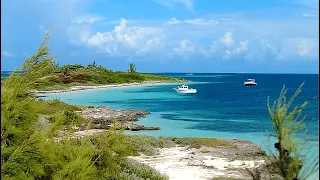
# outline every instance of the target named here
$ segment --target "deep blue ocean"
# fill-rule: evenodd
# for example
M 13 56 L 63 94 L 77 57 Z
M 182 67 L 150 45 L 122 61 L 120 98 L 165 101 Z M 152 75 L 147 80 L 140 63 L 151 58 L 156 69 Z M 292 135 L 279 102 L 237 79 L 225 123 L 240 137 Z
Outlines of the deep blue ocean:
M 272 137 L 273 135 L 272 122 L 269 115 L 267 107 L 267 98 L 270 97 L 270 105 L 277 99 L 284 84 L 288 90 L 287 96 L 289 99 L 302 82 L 306 82 L 305 83 L 299 96 L 297 97 L 294 105 L 298 105 L 308 100 L 318 96 L 319 90 L 319 75 L 287 74 L 196 74 L 192 75 L 180 74 L 161 74 L 176 77 L 182 77 L 193 82 L 187 83 L 190 87 L 198 90 L 197 94 L 179 94 L 172 90 L 177 84 L 141 86 L 107 89 L 91 90 L 50 95 L 46 98 L 51 99 L 57 98 L 65 102 L 73 104 L 92 105 L 96 106 L 103 105 L 118 109 L 143 109 L 152 112 L 146 118 L 142 118 L 139 123 L 150 126 L 161 126 L 161 131 L 144 131 L 135 133 L 154 136 L 203 137 L 234 138 L 247 139 L 264 146 L 267 133 Z M 319 116 L 319 98 L 310 102 L 302 113 L 308 117 L 305 120 L 308 131 L 307 135 L 301 134 L 297 136 L 313 144 L 318 144 Z M 254 78 L 259 85 L 252 87 L 244 87 L 243 82 L 249 78 Z
M 270 105 L 278 98 L 284 84 L 288 90 L 287 96 L 289 99 L 302 82 L 305 82 L 301 93 L 296 99 L 294 106 L 299 105 L 305 101 L 318 96 L 319 92 L 319 75 L 313 74 L 203 74 L 190 75 L 182 74 L 160 74 L 175 77 L 182 77 L 193 82 L 185 83 L 198 91 L 196 94 L 178 94 L 172 88 L 180 84 L 172 84 L 126 87 L 120 88 L 92 90 L 47 95 L 46 99 L 59 99 L 67 103 L 98 106 L 103 105 L 118 109 L 141 109 L 150 111 L 151 114 L 139 120 L 138 123 L 148 126 L 160 126 L 162 130 L 156 131 L 150 131 L 128 132 L 130 134 L 140 134 L 154 136 L 199 137 L 233 138 L 250 140 L 260 145 L 263 149 L 267 151 L 275 141 L 272 126 L 272 122 L 269 115 L 267 107 L 267 98 L 270 97 Z M 298 137 L 303 141 L 307 142 L 308 148 L 304 151 L 308 154 L 319 155 L 319 141 L 318 137 L 319 125 L 319 97 L 309 103 L 302 113 L 307 116 L 305 120 L 306 126 L 308 130 L 307 134 L 298 134 Z M 244 87 L 243 82 L 249 78 L 254 78 L 259 85 L 252 87 Z M 272 137 L 269 141 L 267 137 Z

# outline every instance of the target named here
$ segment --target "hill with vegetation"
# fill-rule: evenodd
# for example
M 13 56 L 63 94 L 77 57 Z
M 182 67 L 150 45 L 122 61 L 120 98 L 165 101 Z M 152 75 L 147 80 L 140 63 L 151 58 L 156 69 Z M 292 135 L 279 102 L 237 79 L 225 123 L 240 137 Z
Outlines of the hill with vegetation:
M 37 90 L 55 90 L 64 89 L 73 86 L 88 86 L 103 85 L 112 84 L 135 83 L 139 83 L 147 81 L 179 82 L 184 81 L 184 79 L 179 79 L 166 76 L 162 76 L 149 74 L 145 74 L 136 72 L 135 64 L 130 63 L 128 72 L 116 71 L 111 70 L 104 67 L 93 62 L 93 63 L 85 67 L 85 66 L 78 64 L 60 66 L 58 65 L 53 65 L 52 73 L 49 74 L 37 80 L 34 84 L 33 88 Z

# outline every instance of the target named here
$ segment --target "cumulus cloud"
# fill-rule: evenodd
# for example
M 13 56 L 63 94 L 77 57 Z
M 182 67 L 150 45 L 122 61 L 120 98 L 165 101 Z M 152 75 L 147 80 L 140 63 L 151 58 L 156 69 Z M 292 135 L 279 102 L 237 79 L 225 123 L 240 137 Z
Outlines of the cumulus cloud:
M 170 25 L 180 24 L 182 22 L 180 21 L 175 18 L 170 18 L 168 22 L 166 22 Z
M 195 49 L 189 40 L 184 40 L 180 41 L 179 46 L 174 48 L 173 47 L 173 52 L 176 54 L 180 55 L 184 55 L 194 53 Z
M 222 43 L 227 47 L 231 47 L 234 43 L 233 39 L 232 38 L 232 32 L 227 32 L 221 40 Z
M 257 37 L 253 33 L 249 34 L 245 34 L 241 31 L 227 31 L 220 37 L 209 33 L 216 32 L 221 34 L 221 26 L 217 26 L 212 31 L 212 26 L 206 26 L 217 21 L 213 19 L 207 20 L 200 18 L 189 20 L 179 20 L 172 18 L 163 25 L 150 25 L 127 20 L 122 18 L 118 24 L 111 31 L 93 32 L 92 27 L 96 21 L 90 20 L 77 21 L 69 27 L 70 37 L 70 42 L 80 44 L 100 51 L 113 56 L 138 56 L 151 55 L 155 57 L 166 54 L 166 57 L 190 57 L 193 55 L 226 59 L 238 58 L 260 61 L 271 57 L 275 60 L 306 58 L 313 59 L 319 58 L 317 48 L 319 43 L 319 39 L 314 37 L 304 38 L 295 38 L 295 34 L 289 34 L 294 37 L 286 37 L 286 34 L 279 34 L 271 31 L 265 31 Z M 212 44 L 203 44 L 200 38 L 202 36 L 206 39 L 211 40 Z M 273 39 L 270 35 L 276 36 Z M 204 33 L 197 33 L 197 31 L 202 32 Z M 177 41 L 178 38 L 183 40 Z M 282 35 L 282 37 L 276 37 Z
M 86 34 L 81 34 L 80 38 L 83 43 L 87 46 L 93 48 L 97 48 L 110 55 L 123 55 L 127 53 L 133 53 L 137 55 L 142 55 L 150 52 L 159 50 L 163 46 L 163 42 L 164 36 L 161 29 L 151 27 L 143 26 L 129 26 L 127 19 L 121 18 L 119 25 L 115 26 L 112 31 L 102 32 L 97 32 L 92 35 Z
M 235 50 L 236 53 L 240 53 L 244 52 L 248 50 L 248 40 L 244 40 L 246 41 L 241 41 L 240 40 L 239 45 Z
M 319 57 L 319 40 L 317 40 L 313 38 L 304 38 L 298 37 L 300 38 L 291 38 L 285 39 L 281 42 L 281 46 L 278 48 L 278 52 L 277 59 L 281 60 L 296 59 L 301 59 L 299 58 L 306 59 L 318 59 Z
M 10 57 L 14 56 L 15 55 L 5 50 L 4 49 L 1 53 L 3 56 Z
M 247 46 L 246 48 L 248 42 L 247 41 L 241 42 L 239 42 L 239 47 L 236 47 L 235 51 L 234 49 L 233 51 L 234 47 L 233 47 L 235 43 L 232 36 L 233 36 L 232 32 L 226 32 L 223 37 L 222 37 L 218 40 L 214 40 L 211 46 L 211 52 L 215 53 L 219 53 L 224 52 L 224 54 L 228 57 L 234 52 L 232 51 L 240 52 L 246 50 Z
M 167 53 L 167 57 L 173 59 L 179 58 L 180 59 L 192 59 L 192 57 L 196 57 L 200 58 L 204 57 L 207 58 L 211 56 L 211 53 L 204 47 L 196 42 L 193 42 L 187 39 L 183 39 L 183 40 L 178 41 L 178 43 L 174 43 L 174 45 L 172 45 L 172 50 Z M 167 45 L 167 48 L 171 48 L 171 46 Z
M 99 51 L 109 55 L 118 56 L 128 55 L 133 56 L 154 55 L 154 57 L 160 57 L 160 55 L 171 53 L 177 56 L 183 56 L 194 55 L 208 57 L 214 56 L 218 58 L 234 57 L 248 59 L 272 59 L 276 60 L 307 59 L 319 60 L 318 52 L 319 40 L 318 33 L 319 31 L 317 18 L 312 18 L 316 11 L 303 9 L 299 11 L 300 18 L 297 18 L 297 14 L 283 18 L 279 17 L 257 18 L 250 14 L 250 16 L 244 14 L 216 14 L 190 18 L 186 19 L 176 18 L 158 20 L 146 19 L 123 19 L 119 20 L 110 19 L 106 22 L 106 18 L 89 13 L 90 6 L 94 1 L 71 0 L 67 2 L 61 0 L 51 1 L 38 1 L 31 2 L 23 1 L 22 7 L 27 6 L 32 7 L 32 11 L 26 8 L 20 10 L 27 14 L 33 12 L 35 17 L 41 14 L 43 17 L 31 22 L 35 23 L 27 28 L 39 27 L 39 30 L 43 32 L 52 27 L 57 26 L 60 30 L 56 32 L 64 35 L 57 38 L 62 45 L 64 40 L 68 40 L 71 45 L 84 46 L 88 47 L 91 51 Z M 172 8 L 178 5 L 183 6 L 191 10 L 193 9 L 193 0 L 153 0 L 162 5 Z M 303 4 L 312 6 L 317 1 L 309 0 L 301 0 Z M 16 8 L 14 1 L 6 1 L 5 5 L 10 4 L 11 9 Z M 6 31 L 8 38 L 10 35 L 11 29 Z M 34 18 L 24 19 L 25 23 Z M 52 7 L 48 10 L 40 7 Z M 97 12 L 101 15 L 103 12 Z M 96 26 L 99 21 L 99 26 Z M 53 38 L 57 36 L 56 33 Z

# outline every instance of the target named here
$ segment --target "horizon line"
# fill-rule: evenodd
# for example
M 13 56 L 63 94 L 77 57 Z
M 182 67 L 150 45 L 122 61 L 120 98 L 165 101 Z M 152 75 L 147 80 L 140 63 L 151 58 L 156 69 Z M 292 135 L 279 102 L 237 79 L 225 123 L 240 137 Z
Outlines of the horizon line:
M 283 72 L 137 72 L 139 73 L 156 74 L 185 74 L 189 73 L 196 74 L 285 74 L 306 75 L 319 75 L 319 73 L 301 73 Z M 13 72 L 13 70 L 1 70 L 1 74 L 3 72 Z M 17 71 L 20 72 L 22 71 Z M 124 70 L 123 72 L 125 72 Z

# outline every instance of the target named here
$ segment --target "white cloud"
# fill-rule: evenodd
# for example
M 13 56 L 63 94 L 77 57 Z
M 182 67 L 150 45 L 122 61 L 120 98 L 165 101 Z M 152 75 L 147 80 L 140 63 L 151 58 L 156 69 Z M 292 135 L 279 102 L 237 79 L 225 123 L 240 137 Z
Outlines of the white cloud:
M 208 20 L 207 20 L 200 18 L 196 18 L 198 19 L 189 20 L 185 20 L 184 22 L 194 25 L 206 26 L 210 25 L 214 25 L 218 24 L 218 21 Z
M 170 18 L 168 22 L 169 26 L 170 25 L 180 24 L 182 22 L 180 21 L 175 18 Z
M 168 21 L 163 23 L 159 22 L 141 21 L 129 21 L 125 19 L 121 19 L 119 24 L 110 31 L 98 32 L 93 32 L 94 21 L 84 21 L 75 24 L 74 28 L 69 31 L 73 33 L 71 37 L 75 37 L 78 43 L 113 56 L 151 56 L 161 58 L 165 55 L 168 55 L 164 57 L 189 57 L 194 56 L 212 57 L 226 59 L 236 58 L 259 61 L 266 60 L 271 57 L 275 60 L 277 59 L 281 60 L 285 59 L 290 60 L 303 59 L 307 57 L 314 60 L 319 58 L 316 48 L 320 39 L 316 37 L 314 29 L 310 29 L 311 25 L 307 22 L 301 21 L 301 28 L 292 25 L 297 23 L 282 21 L 272 23 L 267 21 L 264 22 L 239 20 L 235 25 L 236 19 L 230 18 L 222 21 L 220 17 L 210 19 L 198 18 L 191 20 L 179 20 L 172 18 Z M 302 39 L 289 42 L 290 39 L 297 39 L 298 35 L 304 35 L 306 39 Z M 203 40 L 213 42 L 210 44 L 205 44 Z M 276 31 L 274 28 L 270 29 L 270 27 L 277 27 Z M 224 31 L 226 33 L 220 34 Z
M 173 8 L 175 6 L 173 5 L 180 4 L 181 4 L 185 6 L 188 10 L 193 11 L 193 0 L 151 0 L 155 2 L 156 2 L 156 3 L 169 8 Z
M 96 22 L 106 19 L 101 17 L 88 15 L 80 15 L 76 17 L 78 18 L 73 18 L 73 19 L 68 26 L 66 30 L 67 35 L 70 43 L 76 45 L 80 45 L 86 42 L 91 35 L 92 33 L 92 27 Z
M 307 59 L 318 59 L 319 57 L 319 39 L 309 38 L 302 38 L 298 37 L 300 38 L 292 38 L 284 39 L 281 44 L 277 57 L 280 60 L 296 59 L 300 58 Z
M 230 54 L 229 49 L 227 48 L 231 48 L 234 44 L 234 41 L 232 37 L 232 32 L 226 32 L 223 37 L 218 40 L 214 40 L 211 46 L 211 52 L 218 52 L 225 51 L 226 54 Z M 227 49 L 228 51 L 225 50 Z
M 166 23 L 169 25 L 175 25 L 182 24 L 182 23 L 191 25 L 200 26 L 205 26 L 216 25 L 220 22 L 216 20 L 209 20 L 201 18 L 192 19 L 180 20 L 175 19 L 177 18 L 172 18 Z
M 309 13 L 305 13 L 304 12 L 303 17 L 314 17 L 316 15 L 308 14 Z
M 5 50 L 4 50 L 0 53 L 4 56 L 9 57 L 15 56 L 15 55 Z
M 39 20 L 32 21 L 35 25 L 31 27 L 39 27 L 40 32 L 52 27 L 57 26 L 59 31 L 55 32 L 67 35 L 69 43 L 88 47 L 92 50 L 103 52 L 110 55 L 119 56 L 135 56 L 154 55 L 154 57 L 161 57 L 159 55 L 171 53 L 182 56 L 193 55 L 208 57 L 216 56 L 215 58 L 232 57 L 248 59 L 263 59 L 267 60 L 270 56 L 275 59 L 312 59 L 317 60 L 319 57 L 317 48 L 319 47 L 318 25 L 319 23 L 317 18 L 310 18 L 317 13 L 312 10 L 303 9 L 291 16 L 289 12 L 285 19 L 280 16 L 266 17 L 262 15 L 266 12 L 261 13 L 256 17 L 254 13 L 248 14 L 244 13 L 234 14 L 216 14 L 197 17 L 191 17 L 187 19 L 181 19 L 175 18 L 158 20 L 146 19 L 130 19 L 129 21 L 125 19 L 117 20 L 111 19 L 107 21 L 105 17 L 102 17 L 89 13 L 90 7 L 93 1 L 87 0 L 72 0 L 68 1 L 56 0 L 40 1 L 23 1 L 21 6 L 32 7 L 22 9 L 24 15 L 32 11 L 34 16 L 43 15 Z M 164 6 L 172 8 L 178 5 L 182 5 L 193 11 L 193 0 L 153 0 Z M 302 3 L 311 7 L 318 3 L 318 1 L 310 0 L 298 0 Z M 6 1 L 7 4 L 11 4 L 11 8 L 16 8 L 14 1 Z M 59 36 L 59 44 L 65 37 Z M 40 7 L 50 7 L 50 9 L 45 9 Z M 115 23 L 117 23 L 115 27 L 110 27 Z M 23 21 L 27 22 L 30 18 Z
M 167 52 L 167 57 L 168 57 L 172 59 L 180 58 L 185 59 L 191 59 L 191 57 L 205 57 L 207 58 L 211 56 L 210 52 L 204 47 L 200 45 L 196 42 L 193 42 L 187 39 L 183 39 L 183 40 L 178 41 L 178 43 L 174 43 L 172 46 L 172 52 L 171 50 L 168 54 Z M 167 45 L 169 49 L 171 46 Z
M 240 53 L 244 52 L 248 50 L 248 40 L 244 40 L 246 41 L 241 41 L 240 40 L 239 45 L 235 50 L 236 53 Z
M 163 42 L 164 36 L 161 30 L 156 28 L 144 26 L 129 26 L 127 20 L 122 18 L 120 21 L 119 25 L 114 27 L 113 31 L 102 32 L 98 32 L 92 35 L 88 36 L 82 36 L 82 42 L 86 44 L 89 47 L 93 48 L 97 48 L 110 55 L 127 55 L 131 53 L 138 55 L 142 55 L 153 51 L 157 51 L 163 47 Z
M 189 40 L 182 40 L 181 42 L 180 40 L 179 46 L 174 48 L 173 47 L 173 52 L 176 54 L 181 55 L 185 56 L 183 55 L 194 53 L 195 49 Z
M 234 43 L 233 39 L 232 38 L 232 32 L 227 32 L 221 40 L 222 43 L 227 47 L 231 47 Z

